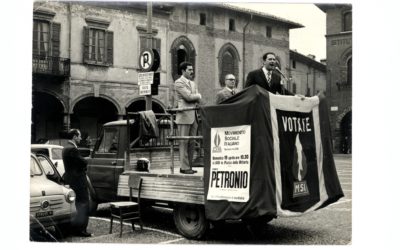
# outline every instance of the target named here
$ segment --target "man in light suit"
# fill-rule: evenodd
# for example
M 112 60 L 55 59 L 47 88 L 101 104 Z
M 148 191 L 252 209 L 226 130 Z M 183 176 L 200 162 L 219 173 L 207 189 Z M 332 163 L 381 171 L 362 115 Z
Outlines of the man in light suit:
M 271 52 L 268 52 L 263 55 L 263 67 L 259 69 L 249 72 L 246 80 L 245 87 L 248 87 L 256 84 L 262 87 L 268 91 L 274 94 L 289 95 L 294 95 L 282 86 L 280 73 L 276 69 L 277 63 L 275 54 Z
M 228 74 L 226 75 L 225 76 L 225 87 L 217 93 L 216 98 L 216 104 L 218 104 L 227 99 L 235 94 L 236 94 L 237 90 L 235 89 L 236 81 L 235 76 L 232 74 Z
M 194 72 L 193 65 L 188 62 L 182 62 L 179 67 L 182 76 L 174 82 L 174 91 L 175 95 L 174 100 L 178 108 L 182 108 L 195 107 L 200 101 L 202 97 L 198 90 L 196 83 L 192 81 L 194 77 Z M 197 133 L 198 124 L 196 111 L 194 110 L 177 112 L 175 121 L 178 126 L 180 136 L 195 136 Z M 180 173 L 187 174 L 195 174 L 197 171 L 191 169 L 191 163 L 193 158 L 194 142 L 193 140 L 180 140 L 179 150 L 180 154 L 180 160 L 181 166 Z

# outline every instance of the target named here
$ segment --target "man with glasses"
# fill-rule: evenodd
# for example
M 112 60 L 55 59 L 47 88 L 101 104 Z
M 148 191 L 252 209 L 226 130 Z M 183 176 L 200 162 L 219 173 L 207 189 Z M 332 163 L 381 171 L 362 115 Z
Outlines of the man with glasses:
M 236 85 L 236 80 L 234 75 L 232 74 L 228 74 L 226 75 L 225 76 L 225 87 L 217 93 L 216 98 L 216 104 L 219 104 L 230 97 L 237 93 L 237 90 L 235 89 Z

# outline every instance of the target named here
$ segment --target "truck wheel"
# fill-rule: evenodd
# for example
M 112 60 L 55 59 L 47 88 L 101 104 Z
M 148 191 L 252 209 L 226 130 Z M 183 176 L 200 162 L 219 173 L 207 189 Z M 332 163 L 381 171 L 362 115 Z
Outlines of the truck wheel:
M 191 205 L 181 204 L 174 208 L 174 223 L 180 234 L 189 239 L 201 239 L 205 234 L 208 228 L 209 224 L 205 217 L 204 211 L 204 207 L 196 205 Z

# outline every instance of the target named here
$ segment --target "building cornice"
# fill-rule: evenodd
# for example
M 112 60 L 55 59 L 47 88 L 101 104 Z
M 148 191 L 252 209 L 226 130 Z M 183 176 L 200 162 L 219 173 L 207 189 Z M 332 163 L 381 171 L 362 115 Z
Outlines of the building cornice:
M 302 54 L 292 50 L 290 50 L 290 59 L 293 60 L 304 63 L 305 64 L 310 66 L 323 72 L 326 72 L 327 70 L 327 66 Z
M 50 10 L 43 8 L 39 8 L 33 12 L 33 18 L 36 19 L 40 19 L 50 21 L 53 19 L 56 14 L 56 13 Z
M 347 32 L 343 32 L 332 34 L 328 34 L 324 36 L 327 38 L 333 37 L 348 36 L 352 36 L 352 31 L 345 31 Z

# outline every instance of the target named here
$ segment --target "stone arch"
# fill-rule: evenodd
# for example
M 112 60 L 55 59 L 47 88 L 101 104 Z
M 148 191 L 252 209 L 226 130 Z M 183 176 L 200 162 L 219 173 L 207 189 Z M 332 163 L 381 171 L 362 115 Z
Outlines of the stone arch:
M 339 143 L 339 151 L 346 154 L 351 153 L 352 149 L 352 112 L 351 108 L 347 108 L 339 115 L 337 121 L 340 134 L 339 133 L 340 138 Z
M 341 125 L 342 120 L 345 116 L 348 113 L 352 111 L 352 107 L 350 106 L 348 107 L 346 107 L 336 118 L 336 128 L 340 128 L 340 123 Z
M 103 95 L 96 97 L 91 93 L 82 95 L 77 98 L 71 103 L 70 110 L 70 127 L 76 128 L 80 129 L 83 137 L 97 138 L 102 130 L 103 124 L 108 122 L 117 120 L 122 118 L 122 114 L 120 106 L 118 104 L 112 97 Z
M 240 55 L 237 49 L 231 42 L 224 44 L 219 51 L 217 59 L 218 59 L 219 77 L 219 81 L 222 88 L 224 85 L 224 76 L 229 73 L 230 73 L 234 74 L 237 80 L 236 82 L 236 86 L 239 84 L 238 79 L 240 79 L 239 74 L 239 69 Z M 229 62 L 230 58 L 231 56 L 232 58 L 232 62 Z
M 347 86 L 351 86 L 352 82 L 352 48 L 350 47 L 343 51 L 343 52 L 340 56 L 340 60 L 338 60 L 338 64 L 340 72 L 339 77 L 341 84 L 343 84 Z
M 109 101 L 114 105 L 117 110 L 118 115 L 123 115 L 124 113 L 124 112 L 118 103 L 115 99 L 111 97 L 106 95 L 100 94 L 98 97 L 105 99 Z M 86 98 L 90 97 L 94 97 L 94 95 L 93 93 L 89 93 L 80 96 L 73 101 L 70 106 L 69 113 L 72 114 L 75 106 L 78 102 Z
M 183 61 L 187 61 L 193 64 L 193 68 L 195 69 L 196 59 L 197 54 L 194 46 L 190 39 L 183 35 L 174 40 L 172 43 L 170 51 L 171 55 L 171 71 L 172 77 L 174 81 L 179 78 L 181 74 L 179 71 L 179 64 Z
M 347 61 L 352 57 L 352 47 L 350 47 L 348 48 L 342 52 L 341 56 L 340 57 L 340 62 L 344 65 L 346 65 Z
M 152 98 L 152 104 L 153 111 L 155 111 L 157 113 L 165 113 L 165 109 L 166 109 L 165 105 L 160 101 L 158 99 Z M 143 97 L 136 97 L 128 102 L 125 106 L 125 108 L 127 108 L 131 107 L 132 104 L 139 102 L 143 102 L 144 105 L 145 103 L 145 98 Z M 154 105 L 155 103 L 156 105 L 156 106 Z
M 31 142 L 34 143 L 41 139 L 51 139 L 59 137 L 60 133 L 63 129 L 63 115 L 67 113 L 67 109 L 65 103 L 61 97 L 55 93 L 51 91 L 47 90 L 43 90 L 37 91 L 36 89 L 32 94 L 31 124 Z
M 45 93 L 54 97 L 60 102 L 63 108 L 63 112 L 66 113 L 68 113 L 68 108 L 65 102 L 62 97 L 55 92 L 52 91 L 47 89 L 42 89 L 40 90 L 36 90 L 32 92 L 35 93 Z

